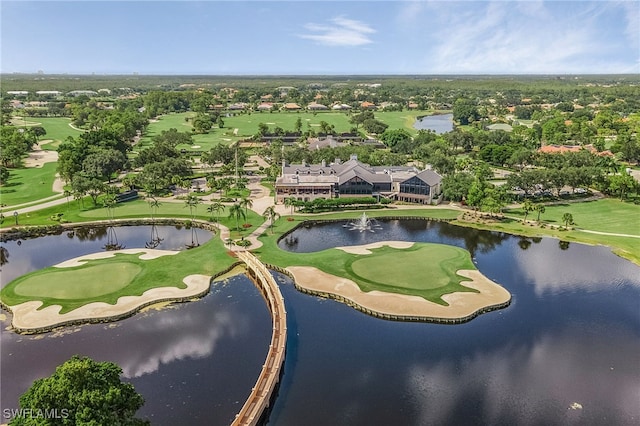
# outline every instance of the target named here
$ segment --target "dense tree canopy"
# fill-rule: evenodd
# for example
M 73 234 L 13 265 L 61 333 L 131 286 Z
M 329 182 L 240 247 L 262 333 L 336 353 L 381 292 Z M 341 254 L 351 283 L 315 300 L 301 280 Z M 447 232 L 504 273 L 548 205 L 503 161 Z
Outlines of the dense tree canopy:
M 28 417 L 16 417 L 9 423 L 14 426 L 40 424 L 88 425 L 148 425 L 148 422 L 135 417 L 135 413 L 144 403 L 143 397 L 137 393 L 132 385 L 121 381 L 122 369 L 112 362 L 97 362 L 89 358 L 75 356 L 58 367 L 51 377 L 36 380 L 33 384 L 20 398 L 20 408 L 24 410 L 31 409 L 34 414 L 41 410 L 54 410 L 58 418 L 45 420 L 44 418 L 32 419 Z

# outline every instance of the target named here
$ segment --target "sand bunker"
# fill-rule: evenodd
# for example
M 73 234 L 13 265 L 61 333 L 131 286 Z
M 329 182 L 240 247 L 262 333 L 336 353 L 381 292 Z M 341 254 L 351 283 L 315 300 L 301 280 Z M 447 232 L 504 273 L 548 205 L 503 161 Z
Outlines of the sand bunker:
M 142 307 L 155 303 L 162 300 L 187 298 L 199 296 L 209 289 L 210 277 L 203 275 L 189 275 L 182 280 L 188 286 L 182 290 L 176 287 L 160 287 L 148 290 L 139 296 L 126 296 L 120 297 L 114 306 L 103 302 L 96 302 L 88 304 L 64 314 L 59 313 L 61 307 L 57 305 L 49 306 L 40 310 L 37 309 L 42 305 L 42 301 L 32 301 L 9 307 L 13 315 L 12 326 L 21 331 L 49 330 L 57 326 L 79 322 L 88 322 L 102 319 L 107 320 L 111 318 L 116 319 L 136 311 Z
M 345 251 L 346 253 L 362 255 L 371 254 L 371 249 L 380 248 L 384 246 L 388 246 L 392 248 L 400 249 L 404 249 L 412 247 L 414 243 L 405 241 L 383 241 L 381 242 L 376 242 L 364 245 L 354 246 L 350 246 L 334 247 L 337 249 Z
M 112 257 L 119 253 L 126 254 L 136 254 L 141 253 L 138 259 L 145 260 L 154 259 L 163 256 L 176 254 L 180 251 L 175 251 L 151 249 L 144 249 L 141 248 L 137 249 L 126 249 L 103 252 L 98 252 L 77 257 L 54 265 L 54 267 L 62 268 L 79 266 L 84 264 L 89 260 L 103 259 Z
M 379 291 L 363 292 L 355 282 L 349 279 L 329 274 L 314 267 L 290 266 L 285 269 L 293 275 L 297 285 L 314 293 L 335 295 L 348 300 L 361 307 L 378 313 L 384 316 L 395 317 L 420 318 L 426 320 L 462 320 L 469 319 L 480 313 L 493 307 L 502 307 L 511 300 L 511 294 L 505 289 L 496 283 L 490 280 L 477 270 L 457 270 L 457 274 L 471 280 L 461 282 L 461 285 L 478 291 L 478 293 L 468 292 L 456 292 L 443 295 L 442 298 L 449 306 L 438 305 L 419 296 L 406 295 Z M 393 241 L 384 241 L 360 246 L 336 247 L 348 253 L 362 255 L 371 254 L 371 249 L 387 246 L 395 248 L 407 248 L 412 246 L 413 242 Z
M 35 146 L 33 151 L 29 152 L 28 157 L 24 161 L 25 167 L 42 167 L 45 163 L 54 162 L 58 160 L 58 151 L 42 150 L 41 145 L 45 143 L 52 142 L 52 140 L 43 140 Z
M 464 286 L 478 290 L 480 293 L 462 292 L 453 293 L 441 296 L 450 306 L 443 306 L 429 301 L 421 297 L 379 291 L 363 292 L 356 283 L 351 280 L 326 273 L 314 267 L 298 267 L 294 266 L 285 268 L 292 273 L 297 284 L 305 289 L 320 293 L 329 293 L 343 297 L 362 307 L 384 315 L 403 317 L 420 317 L 426 320 L 451 319 L 465 319 L 489 307 L 501 305 L 509 301 L 511 297 L 510 293 L 502 287 L 485 277 L 478 270 L 458 270 L 457 274 L 473 279 L 473 281 L 460 283 Z

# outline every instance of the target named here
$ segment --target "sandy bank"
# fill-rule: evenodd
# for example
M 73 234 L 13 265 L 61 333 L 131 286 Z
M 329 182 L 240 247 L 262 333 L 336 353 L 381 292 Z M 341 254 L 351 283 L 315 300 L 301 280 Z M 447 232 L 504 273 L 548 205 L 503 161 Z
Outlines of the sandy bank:
M 149 260 L 168 255 L 174 255 L 180 252 L 178 251 L 161 250 L 153 249 L 140 248 L 136 249 L 126 249 L 102 252 L 98 252 L 77 257 L 54 265 L 54 267 L 62 268 L 79 266 L 84 264 L 89 260 L 103 259 L 112 257 L 119 253 L 126 254 L 135 254 L 142 253 L 138 258 L 142 260 Z
M 405 241 L 383 241 L 381 242 L 376 242 L 364 245 L 354 246 L 350 246 L 334 247 L 337 249 L 345 251 L 346 253 L 362 255 L 369 254 L 373 253 L 369 250 L 387 246 L 398 249 L 404 249 L 412 247 L 414 243 Z
M 188 298 L 201 295 L 208 290 L 210 283 L 210 277 L 203 275 L 189 275 L 182 280 L 188 286 L 182 290 L 176 287 L 160 287 L 148 290 L 139 296 L 126 296 L 120 297 L 115 305 L 99 302 L 90 303 L 67 313 L 59 314 L 61 307 L 57 305 L 49 306 L 40 310 L 37 309 L 42 305 L 42 301 L 32 301 L 9 307 L 13 315 L 12 326 L 21 331 L 43 331 L 60 325 L 87 322 L 94 322 L 102 319 L 107 320 L 111 318 L 116 319 L 136 311 L 142 307 L 162 300 Z
M 496 283 L 490 280 L 477 270 L 458 270 L 456 273 L 472 280 L 461 282 L 463 286 L 477 290 L 479 293 L 467 292 L 457 292 L 443 295 L 442 299 L 450 306 L 443 306 L 429 301 L 421 297 L 380 291 L 363 292 L 355 282 L 349 279 L 329 274 L 314 267 L 291 266 L 286 268 L 294 277 L 297 285 L 313 293 L 322 295 L 331 294 L 346 299 L 364 309 L 372 311 L 384 317 L 402 319 L 399 317 L 416 318 L 427 320 L 465 320 L 494 307 L 501 307 L 509 303 L 511 296 L 508 291 Z M 352 254 L 369 254 L 371 249 L 387 245 L 396 248 L 408 248 L 414 243 L 406 242 L 387 241 L 360 246 L 343 247 L 338 248 Z

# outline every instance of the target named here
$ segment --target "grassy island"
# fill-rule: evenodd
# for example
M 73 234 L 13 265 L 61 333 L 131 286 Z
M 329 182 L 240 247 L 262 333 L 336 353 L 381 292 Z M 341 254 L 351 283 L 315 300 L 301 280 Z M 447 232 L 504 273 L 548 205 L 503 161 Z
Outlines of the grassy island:
M 46 328 L 53 325 L 102 318 L 116 318 L 155 301 L 189 298 L 205 293 L 209 288 L 210 277 L 226 270 L 238 260 L 227 253 L 220 239 L 214 238 L 201 246 L 180 252 L 140 249 L 129 249 L 116 252 L 103 252 L 83 256 L 21 276 L 8 284 L 0 293 L 1 300 L 14 314 L 14 326 L 21 330 Z

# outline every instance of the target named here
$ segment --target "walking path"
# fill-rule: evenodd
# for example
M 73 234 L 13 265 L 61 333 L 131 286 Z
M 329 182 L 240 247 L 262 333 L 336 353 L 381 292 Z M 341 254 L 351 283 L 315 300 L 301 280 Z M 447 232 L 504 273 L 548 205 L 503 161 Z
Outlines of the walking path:
M 247 266 L 247 270 L 254 279 L 264 296 L 270 311 L 273 325 L 271 342 L 268 353 L 259 376 L 247 400 L 231 425 L 257 425 L 263 413 L 268 407 L 279 382 L 282 368 L 284 362 L 287 336 L 287 328 L 285 304 L 278 285 L 268 269 L 252 253 L 245 251 L 241 251 L 236 254 Z

